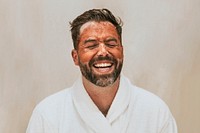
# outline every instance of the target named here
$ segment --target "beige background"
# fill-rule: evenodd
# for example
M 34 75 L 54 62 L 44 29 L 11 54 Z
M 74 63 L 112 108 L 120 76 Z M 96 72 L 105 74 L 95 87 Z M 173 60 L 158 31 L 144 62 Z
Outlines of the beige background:
M 131 80 L 135 84 L 160 96 L 169 106 L 176 120 L 180 133 L 200 133 L 200 65 L 200 0 L 123 0 L 72 0 L 74 1 L 61 0 L 0 0 L 0 92 L 0 133 L 21 133 L 25 132 L 31 113 L 35 105 L 45 97 L 53 93 L 70 86 L 79 75 L 79 69 L 73 65 L 70 53 L 72 48 L 72 41 L 70 35 L 68 22 L 81 13 L 86 10 L 95 7 L 106 7 L 113 11 L 114 14 L 121 17 L 124 22 L 123 33 L 123 39 L 125 50 L 125 62 L 123 71 Z

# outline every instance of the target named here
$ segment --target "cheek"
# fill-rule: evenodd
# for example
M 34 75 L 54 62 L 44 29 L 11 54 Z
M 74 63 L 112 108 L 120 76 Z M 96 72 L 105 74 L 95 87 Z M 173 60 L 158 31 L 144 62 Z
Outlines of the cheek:
M 89 61 L 93 58 L 94 54 L 93 52 L 83 52 L 79 54 L 79 58 L 80 62 L 86 64 L 84 63 L 89 63 Z
M 114 57 L 119 59 L 123 59 L 123 55 L 124 57 L 123 53 L 123 49 L 121 48 L 113 50 L 110 51 L 110 52 Z

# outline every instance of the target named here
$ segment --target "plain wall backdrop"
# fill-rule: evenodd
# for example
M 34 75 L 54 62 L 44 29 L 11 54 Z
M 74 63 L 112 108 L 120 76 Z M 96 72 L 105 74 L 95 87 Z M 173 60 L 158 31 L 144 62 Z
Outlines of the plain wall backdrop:
M 169 106 L 177 122 L 178 128 L 180 133 L 199 133 L 200 129 L 200 45 L 200 0 L 106 0 L 75 0 L 71 1 L 63 0 L 0 0 L 0 97 L 0 133 L 24 133 L 34 106 L 47 96 L 72 85 L 73 83 L 80 74 L 78 67 L 74 65 L 71 56 L 72 42 L 69 23 L 78 15 L 84 11 L 93 8 L 100 8 L 105 7 L 109 9 L 117 16 L 121 17 L 124 23 L 123 30 L 123 41 L 125 57 L 123 72 L 136 85 L 152 92 L 161 97 Z

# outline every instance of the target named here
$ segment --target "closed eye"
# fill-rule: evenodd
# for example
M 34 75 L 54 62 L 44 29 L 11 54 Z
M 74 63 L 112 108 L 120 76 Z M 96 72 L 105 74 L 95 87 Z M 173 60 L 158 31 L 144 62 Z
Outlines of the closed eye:
M 114 48 L 114 47 L 118 46 L 117 40 L 114 38 L 109 38 L 111 39 L 107 39 L 105 42 L 106 46 L 110 48 Z
M 92 49 L 96 48 L 97 46 L 98 48 L 98 44 L 97 40 L 93 39 L 89 39 L 84 42 L 85 46 L 85 48 Z
M 93 49 L 98 47 L 98 44 L 94 43 L 96 44 L 92 44 L 86 45 L 86 47 L 84 48 Z
M 114 48 L 115 47 L 119 45 L 115 43 L 107 43 L 106 46 L 110 48 Z

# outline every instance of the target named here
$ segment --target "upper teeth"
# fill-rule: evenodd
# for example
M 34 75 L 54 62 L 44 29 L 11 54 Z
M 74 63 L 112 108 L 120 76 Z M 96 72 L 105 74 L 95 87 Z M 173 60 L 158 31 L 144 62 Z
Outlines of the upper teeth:
M 107 67 L 111 66 L 111 63 L 102 63 L 98 64 L 95 64 L 95 67 Z

